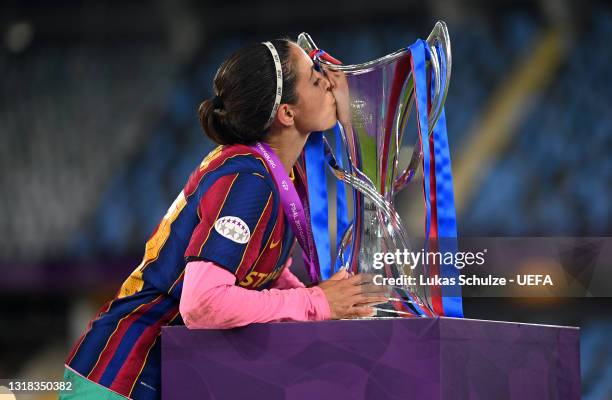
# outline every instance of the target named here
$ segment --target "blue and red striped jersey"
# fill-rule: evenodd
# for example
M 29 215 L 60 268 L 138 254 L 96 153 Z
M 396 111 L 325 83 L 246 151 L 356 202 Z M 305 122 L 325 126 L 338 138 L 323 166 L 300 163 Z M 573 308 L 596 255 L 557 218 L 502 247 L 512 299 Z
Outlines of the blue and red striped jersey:
M 193 260 L 211 261 L 236 275 L 236 284 L 248 289 L 261 290 L 270 286 L 280 274 L 295 242 L 280 203 L 278 191 L 264 161 L 246 145 L 219 146 L 207 156 L 189 178 L 185 186 L 165 215 L 146 244 L 143 260 L 122 285 L 115 298 L 101 308 L 73 349 L 66 362 L 67 366 L 83 376 L 125 396 L 136 399 L 155 399 L 160 397 L 160 335 L 162 326 L 182 323 L 179 313 L 179 305 L 186 262 Z

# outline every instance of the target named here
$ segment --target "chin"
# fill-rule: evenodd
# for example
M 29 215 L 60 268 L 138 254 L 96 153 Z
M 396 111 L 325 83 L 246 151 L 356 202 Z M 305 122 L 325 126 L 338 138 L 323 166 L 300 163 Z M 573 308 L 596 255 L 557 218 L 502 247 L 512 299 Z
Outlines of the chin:
M 333 118 L 331 118 L 327 128 L 324 130 L 326 130 L 330 129 L 334 127 L 338 121 L 336 116 L 334 114 Z
M 336 114 L 334 112 L 333 116 L 328 117 L 328 119 L 322 120 L 320 121 L 321 125 L 317 126 L 317 128 L 312 130 L 312 132 L 325 131 L 333 128 L 336 124 L 338 122 Z
M 324 130 L 328 130 L 333 128 L 336 124 L 337 121 L 334 121 L 334 122 L 328 125 Z

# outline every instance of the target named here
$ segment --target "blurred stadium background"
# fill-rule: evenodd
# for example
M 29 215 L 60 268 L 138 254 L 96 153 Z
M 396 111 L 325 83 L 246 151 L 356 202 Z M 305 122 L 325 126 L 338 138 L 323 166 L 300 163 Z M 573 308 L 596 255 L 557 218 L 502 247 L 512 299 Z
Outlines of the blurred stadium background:
M 609 236 L 612 232 L 612 53 L 607 46 L 612 36 L 612 7 L 603 1 L 544 0 L 538 1 L 352 1 L 288 3 L 272 0 L 253 2 L 237 0 L 218 2 L 188 0 L 129 1 L 6 1 L 0 5 L 0 272 L 0 378 L 60 379 L 64 358 L 92 315 L 139 262 L 145 242 L 191 171 L 213 146 L 202 134 L 195 110 L 202 99 L 211 96 L 211 80 L 222 59 L 244 44 L 307 31 L 325 49 L 348 64 L 379 57 L 427 35 L 438 18 L 448 22 L 454 61 L 446 109 L 454 168 L 460 234 L 486 236 Z M 466 299 L 466 317 L 571 325 L 582 327 L 583 398 L 590 399 L 612 398 L 611 298 L 520 301 L 497 299 Z M 417 211 L 407 203 L 401 211 L 409 222 L 422 223 Z

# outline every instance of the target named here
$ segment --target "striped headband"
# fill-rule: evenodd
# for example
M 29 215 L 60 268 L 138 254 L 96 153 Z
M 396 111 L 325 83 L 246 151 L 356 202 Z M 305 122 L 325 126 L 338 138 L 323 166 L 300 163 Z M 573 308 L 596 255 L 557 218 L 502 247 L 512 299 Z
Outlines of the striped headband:
M 267 122 L 264 127 L 265 130 L 270 126 L 273 121 L 280 104 L 282 96 L 283 84 L 282 67 L 279 55 L 273 44 L 270 42 L 262 42 L 269 50 L 272 55 L 274 61 L 276 73 L 276 91 L 274 103 L 271 114 Z

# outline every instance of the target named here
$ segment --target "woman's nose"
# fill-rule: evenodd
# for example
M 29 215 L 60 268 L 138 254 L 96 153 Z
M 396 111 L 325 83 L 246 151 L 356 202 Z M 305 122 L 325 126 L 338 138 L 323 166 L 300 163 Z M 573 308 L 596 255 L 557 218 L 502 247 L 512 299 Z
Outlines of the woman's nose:
M 324 87 L 326 91 L 333 89 L 333 85 L 329 78 L 325 75 L 323 75 L 323 79 L 322 77 L 324 83 Z
M 323 83 L 322 87 L 323 87 L 325 91 L 330 91 L 334 89 L 334 84 L 332 79 L 330 79 L 325 68 L 326 67 L 321 67 L 319 71 L 316 72 L 321 75 L 320 76 L 321 80 Z

